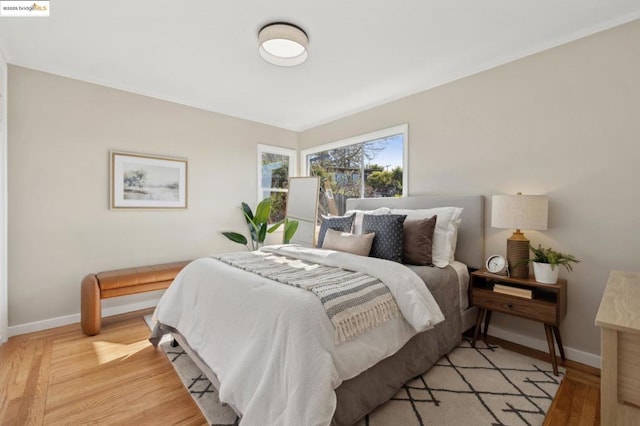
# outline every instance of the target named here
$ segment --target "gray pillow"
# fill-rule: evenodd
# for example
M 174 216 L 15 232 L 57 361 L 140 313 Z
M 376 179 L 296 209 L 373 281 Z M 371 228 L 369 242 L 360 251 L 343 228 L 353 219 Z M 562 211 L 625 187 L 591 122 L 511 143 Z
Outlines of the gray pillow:
M 332 229 L 328 229 L 324 239 L 322 248 L 351 253 L 362 256 L 369 256 L 375 234 L 373 233 L 359 235 L 350 233 L 337 231 Z
M 403 257 L 403 223 L 407 215 L 371 215 L 365 214 L 363 220 L 363 234 L 374 232 L 375 235 L 370 254 L 370 256 L 402 263 Z
M 328 229 L 331 229 L 342 232 L 351 232 L 353 221 L 355 213 L 348 216 L 322 216 L 323 221 L 322 222 L 318 236 L 316 247 L 320 248 L 323 247 L 324 238 L 326 233 Z

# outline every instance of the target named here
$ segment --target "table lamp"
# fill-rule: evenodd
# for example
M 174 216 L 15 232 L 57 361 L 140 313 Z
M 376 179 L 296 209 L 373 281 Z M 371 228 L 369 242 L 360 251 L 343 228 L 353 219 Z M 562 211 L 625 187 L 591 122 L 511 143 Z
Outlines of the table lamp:
M 491 226 L 497 228 L 516 229 L 507 242 L 507 260 L 509 267 L 510 277 L 527 279 L 529 275 L 529 266 L 527 261 L 529 257 L 529 241 L 520 230 L 546 230 L 548 215 L 548 198 L 544 196 L 532 195 L 523 195 L 519 193 L 515 195 L 497 195 L 492 197 L 492 207 Z

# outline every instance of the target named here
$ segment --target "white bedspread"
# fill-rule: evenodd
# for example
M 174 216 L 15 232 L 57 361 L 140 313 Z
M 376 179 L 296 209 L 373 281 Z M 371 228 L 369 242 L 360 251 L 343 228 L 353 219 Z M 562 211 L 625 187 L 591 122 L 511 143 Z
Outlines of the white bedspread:
M 382 280 L 389 287 L 406 319 L 396 318 L 343 344 L 335 345 L 333 327 L 317 297 L 308 291 L 274 282 L 268 279 L 237 269 L 211 258 L 198 259 L 183 269 L 163 296 L 154 314 L 155 319 L 178 330 L 216 375 L 220 383 L 220 399 L 243 414 L 241 425 L 328 425 L 335 409 L 336 399 L 334 390 L 343 381 L 355 376 L 401 348 L 416 332 L 428 329 L 444 319 L 440 309 L 422 281 L 413 271 L 397 263 L 332 251 L 302 248 L 297 246 L 277 246 L 263 250 L 318 263 L 365 272 Z

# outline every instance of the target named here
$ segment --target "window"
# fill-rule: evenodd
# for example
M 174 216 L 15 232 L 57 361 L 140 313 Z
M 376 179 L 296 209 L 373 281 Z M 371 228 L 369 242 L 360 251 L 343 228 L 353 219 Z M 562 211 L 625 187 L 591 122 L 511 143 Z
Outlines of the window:
M 284 218 L 286 210 L 286 197 L 288 189 L 288 178 L 294 175 L 296 168 L 295 160 L 296 156 L 296 150 L 264 145 L 258 145 L 258 202 L 266 198 L 271 198 L 272 203 L 270 219 L 270 223 L 274 223 Z
M 311 176 L 321 176 L 320 187 L 319 214 L 343 215 L 346 211 L 346 198 L 398 197 L 407 195 L 407 160 L 408 126 L 405 124 L 301 151 L 305 166 L 304 174 Z

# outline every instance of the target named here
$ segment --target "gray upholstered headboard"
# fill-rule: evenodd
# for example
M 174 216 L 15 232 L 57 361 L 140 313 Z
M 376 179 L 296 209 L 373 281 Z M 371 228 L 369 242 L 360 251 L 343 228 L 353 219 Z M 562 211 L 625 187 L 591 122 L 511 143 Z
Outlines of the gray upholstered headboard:
M 481 268 L 484 264 L 484 197 L 480 195 L 468 196 L 428 195 L 424 196 L 415 196 L 399 198 L 382 198 L 348 199 L 346 203 L 347 210 L 371 210 L 381 207 L 404 209 L 425 209 L 439 207 L 462 207 L 461 223 L 459 227 L 455 258 L 471 268 Z

